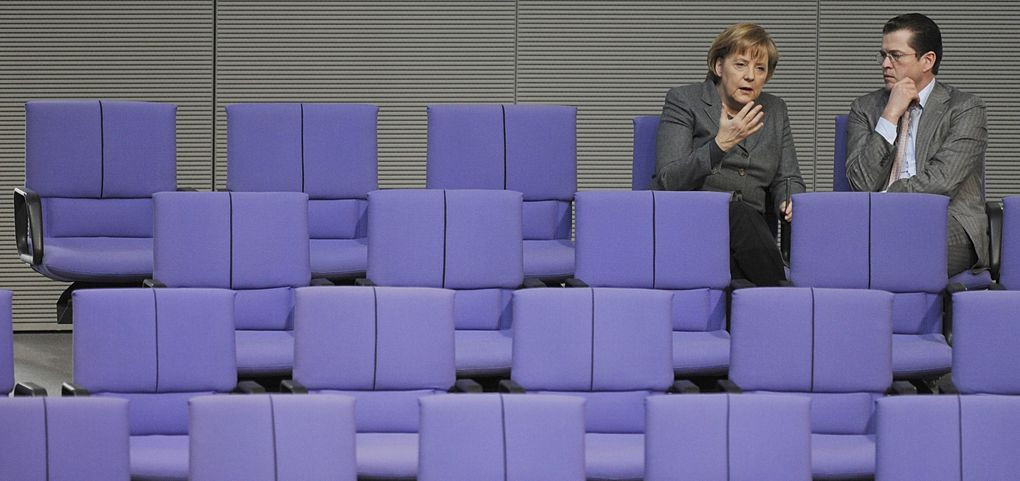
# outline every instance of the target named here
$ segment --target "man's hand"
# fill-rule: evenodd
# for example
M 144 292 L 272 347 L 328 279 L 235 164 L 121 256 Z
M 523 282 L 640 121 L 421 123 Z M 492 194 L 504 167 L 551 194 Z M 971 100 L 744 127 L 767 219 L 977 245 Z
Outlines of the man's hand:
M 762 121 L 764 115 L 761 104 L 757 105 L 753 101 L 747 103 L 742 109 L 731 117 L 727 114 L 725 105 L 722 109 L 719 122 L 720 127 L 715 140 L 722 151 L 727 152 L 746 138 L 760 130 L 764 125 Z
M 782 201 L 779 207 L 780 211 L 783 215 L 786 222 L 792 222 L 793 210 L 793 205 L 792 200 L 788 203 L 787 201 Z
M 898 124 L 899 120 L 913 102 L 919 99 L 917 87 L 914 81 L 909 78 L 903 78 L 895 83 L 891 90 L 889 98 L 881 116 L 894 125 Z

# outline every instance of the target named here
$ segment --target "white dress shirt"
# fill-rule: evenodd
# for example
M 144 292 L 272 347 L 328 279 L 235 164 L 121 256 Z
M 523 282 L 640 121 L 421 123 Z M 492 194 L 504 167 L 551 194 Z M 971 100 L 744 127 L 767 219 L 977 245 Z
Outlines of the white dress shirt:
M 908 137 L 904 153 L 903 162 L 899 173 L 896 178 L 898 179 L 907 178 L 916 175 L 915 145 L 918 126 L 923 110 L 935 84 L 934 78 L 929 84 L 918 93 L 919 99 L 918 105 L 912 107 L 911 119 L 908 131 Z M 889 121 L 883 117 L 880 117 L 874 130 L 881 135 L 890 145 L 895 145 L 897 134 L 897 125 Z

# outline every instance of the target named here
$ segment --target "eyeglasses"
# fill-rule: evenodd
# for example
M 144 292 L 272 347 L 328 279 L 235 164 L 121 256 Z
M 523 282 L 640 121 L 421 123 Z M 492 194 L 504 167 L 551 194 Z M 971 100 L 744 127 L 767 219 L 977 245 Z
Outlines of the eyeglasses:
M 881 65 L 887 57 L 893 64 L 899 64 L 904 57 L 911 56 L 915 56 L 916 58 L 916 53 L 888 52 L 880 51 L 875 54 L 875 59 L 878 64 Z

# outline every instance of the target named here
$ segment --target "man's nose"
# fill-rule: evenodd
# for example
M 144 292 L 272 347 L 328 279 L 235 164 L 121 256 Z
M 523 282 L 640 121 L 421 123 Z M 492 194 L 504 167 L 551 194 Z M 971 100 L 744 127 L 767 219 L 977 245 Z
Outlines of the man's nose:
M 890 69 L 893 67 L 892 62 L 888 55 L 887 55 L 883 57 L 883 59 L 881 65 L 883 69 L 887 69 L 886 68 Z

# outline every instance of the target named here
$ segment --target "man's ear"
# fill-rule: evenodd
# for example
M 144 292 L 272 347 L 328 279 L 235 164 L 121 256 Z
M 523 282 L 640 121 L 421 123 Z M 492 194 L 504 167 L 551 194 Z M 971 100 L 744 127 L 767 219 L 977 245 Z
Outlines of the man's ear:
M 934 67 L 936 59 L 936 55 L 933 51 L 929 51 L 923 55 L 920 60 L 923 64 L 923 71 L 926 72 L 931 71 Z

